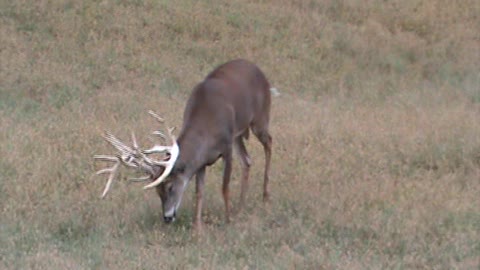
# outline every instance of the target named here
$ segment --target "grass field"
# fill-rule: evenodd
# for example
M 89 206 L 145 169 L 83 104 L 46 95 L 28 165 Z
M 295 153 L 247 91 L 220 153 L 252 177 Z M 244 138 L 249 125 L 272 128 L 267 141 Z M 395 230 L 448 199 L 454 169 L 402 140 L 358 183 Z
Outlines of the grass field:
M 476 0 L 389 1 L 323 0 L 180 1 L 128 0 L 79 1 L 70 0 L 0 1 L 0 269 L 480 269 L 480 2 Z M 148 133 L 155 127 L 146 110 L 153 109 L 179 128 L 189 90 L 216 66 L 233 58 L 247 58 L 258 64 L 281 95 L 273 100 L 271 128 L 274 141 L 270 204 L 262 204 L 263 147 L 253 138 L 246 145 L 254 161 L 246 209 L 225 225 L 221 191 L 221 162 L 208 169 L 203 217 L 205 233 L 198 242 L 191 238 L 194 182 L 189 187 L 176 223 L 163 225 L 160 202 L 154 191 L 144 191 L 137 185 L 125 181 L 130 172 L 124 169 L 106 199 L 99 199 L 106 179 L 92 175 L 102 165 L 93 163 L 93 155 L 114 153 L 99 135 L 106 129 L 126 140 L 133 129 L 144 146 L 150 144 Z M 236 161 L 231 186 L 234 207 L 238 204 L 240 168 Z

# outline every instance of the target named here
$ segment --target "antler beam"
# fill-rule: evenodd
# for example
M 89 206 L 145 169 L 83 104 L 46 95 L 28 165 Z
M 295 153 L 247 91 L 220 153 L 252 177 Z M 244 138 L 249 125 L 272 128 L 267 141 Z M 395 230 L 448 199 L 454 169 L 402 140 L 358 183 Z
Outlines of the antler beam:
M 171 172 L 179 155 L 179 147 L 177 143 L 176 139 L 173 133 L 174 127 L 167 127 L 165 120 L 159 116 L 154 112 L 150 109 L 149 114 L 151 115 L 160 122 L 165 125 L 168 132 L 168 136 L 170 137 L 172 144 L 171 146 L 165 146 L 157 145 L 147 150 L 142 151 L 143 154 L 162 153 L 166 152 L 170 154 L 170 156 L 168 160 L 159 161 L 151 159 L 151 160 L 155 165 L 164 166 L 165 168 L 161 176 L 159 177 L 153 182 L 145 186 L 144 185 L 144 189 L 152 188 L 162 183 Z M 165 138 L 165 135 L 159 131 L 155 131 L 154 134 L 160 135 L 163 138 Z

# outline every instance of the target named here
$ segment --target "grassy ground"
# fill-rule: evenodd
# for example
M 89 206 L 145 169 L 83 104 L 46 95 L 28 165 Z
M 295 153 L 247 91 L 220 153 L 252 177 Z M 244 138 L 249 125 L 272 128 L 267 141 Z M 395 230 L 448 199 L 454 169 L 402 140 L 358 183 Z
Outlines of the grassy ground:
M 480 36 L 480 3 L 474 0 L 456 1 L 377 0 L 309 1 L 272 0 L 252 1 L 191 1 L 115 0 L 93 1 L 0 1 L 0 269 L 293 269 L 478 269 L 480 265 Z M 182 111 L 191 88 L 218 64 L 239 57 L 255 61 L 283 94 L 273 101 L 271 130 L 275 141 L 271 178 L 272 204 L 261 203 L 263 156 L 260 144 L 253 139 L 247 144 L 254 161 L 248 207 L 229 224 L 223 222 L 223 204 L 220 193 L 221 163 L 208 170 L 204 214 L 206 234 L 198 243 L 190 238 L 193 183 L 185 197 L 178 222 L 169 226 L 162 224 L 160 203 L 154 191 L 143 192 L 140 186 L 117 180 L 106 200 L 98 199 L 106 180 L 92 175 L 97 168 L 91 156 L 101 153 L 113 153 L 100 136 L 105 128 L 126 139 L 131 129 L 136 131 L 144 145 L 154 122 L 146 112 L 152 108 L 180 127 Z M 239 167 L 235 164 L 232 194 L 239 194 Z

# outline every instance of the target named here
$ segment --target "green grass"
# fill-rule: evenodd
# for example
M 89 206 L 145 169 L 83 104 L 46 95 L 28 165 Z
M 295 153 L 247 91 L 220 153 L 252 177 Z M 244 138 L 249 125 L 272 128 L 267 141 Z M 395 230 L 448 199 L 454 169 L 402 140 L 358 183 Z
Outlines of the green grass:
M 88 2 L 66 1 L 0 1 L 0 246 L 0 269 L 295 269 L 478 269 L 480 260 L 480 189 L 479 54 L 478 30 L 480 9 L 478 1 L 285 1 L 157 1 L 149 0 Z M 125 140 L 133 129 L 142 145 L 151 143 L 147 135 L 155 128 L 146 111 L 153 109 L 180 128 L 182 112 L 191 89 L 218 64 L 239 57 L 255 61 L 282 95 L 273 100 L 271 129 L 274 141 L 270 204 L 262 204 L 263 148 L 253 137 L 246 145 L 253 160 L 250 191 L 244 211 L 234 216 L 231 224 L 224 223 L 224 206 L 220 190 L 222 162 L 208 169 L 203 216 L 205 232 L 201 239 L 191 238 L 194 197 L 194 183 L 187 188 L 177 222 L 169 226 L 162 222 L 160 201 L 155 194 L 125 180 L 132 173 L 124 169 L 105 200 L 99 198 L 106 179 L 92 174 L 102 165 L 93 162 L 93 154 L 113 153 L 100 136 L 107 129 Z M 234 207 L 238 204 L 240 169 L 235 162 L 231 187 Z

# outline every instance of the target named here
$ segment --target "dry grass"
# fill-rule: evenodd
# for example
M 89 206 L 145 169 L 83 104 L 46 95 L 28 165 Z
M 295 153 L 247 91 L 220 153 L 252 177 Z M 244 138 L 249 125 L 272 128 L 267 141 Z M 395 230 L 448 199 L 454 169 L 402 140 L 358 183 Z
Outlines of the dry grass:
M 478 1 L 377 1 L 289 1 L 274 0 L 252 1 L 164 1 L 142 0 L 68 1 L 0 1 L 0 269 L 151 269 L 156 268 L 257 269 L 477 269 L 480 265 L 480 68 L 480 5 Z M 220 194 L 221 163 L 209 169 L 204 217 L 206 230 L 203 240 L 196 242 L 189 237 L 192 208 L 192 184 L 184 201 L 179 221 L 168 227 L 161 222 L 160 203 L 154 192 L 144 192 L 138 186 L 117 180 L 107 200 L 98 199 L 105 180 L 91 176 L 96 169 L 91 155 L 113 151 L 100 139 L 101 130 L 108 129 L 126 139 L 129 129 L 145 135 L 154 123 L 145 112 L 153 107 L 179 127 L 183 108 L 190 89 L 216 65 L 237 57 L 255 60 L 283 95 L 274 100 L 272 127 L 275 145 L 271 178 L 272 204 L 264 206 L 261 202 L 262 149 L 254 139 L 247 145 L 253 158 L 252 182 L 247 209 L 226 226 L 223 221 L 223 204 Z M 239 169 L 235 167 L 231 193 L 239 193 Z

